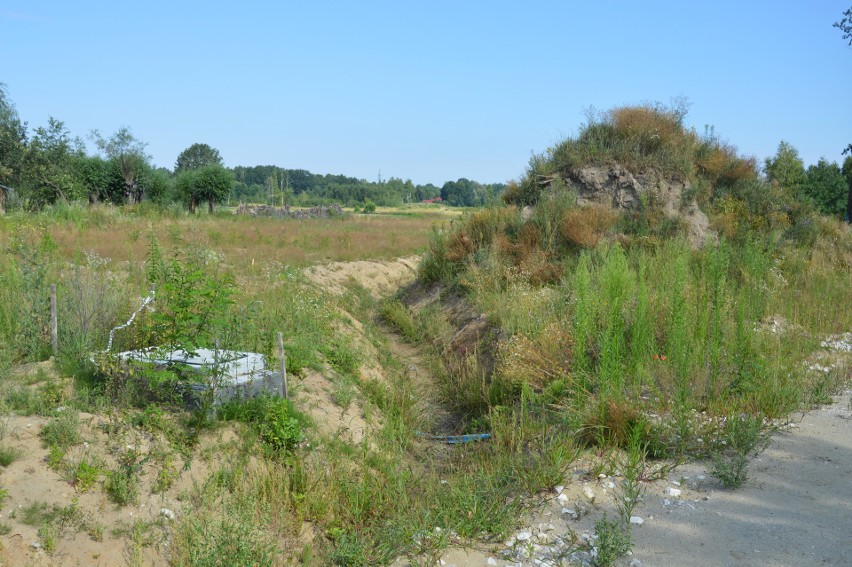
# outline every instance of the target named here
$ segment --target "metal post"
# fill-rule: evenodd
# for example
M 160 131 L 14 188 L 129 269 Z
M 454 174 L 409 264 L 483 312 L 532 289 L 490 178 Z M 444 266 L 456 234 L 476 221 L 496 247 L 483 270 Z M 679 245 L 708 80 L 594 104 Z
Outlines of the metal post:
M 283 336 L 282 332 L 278 332 L 278 351 L 281 367 L 283 387 L 283 395 L 285 399 L 289 398 L 288 388 L 288 384 L 286 366 L 286 359 L 284 349 L 283 340 Z
M 56 284 L 51 284 L 51 343 L 54 358 L 58 355 L 58 329 L 57 306 L 57 288 Z

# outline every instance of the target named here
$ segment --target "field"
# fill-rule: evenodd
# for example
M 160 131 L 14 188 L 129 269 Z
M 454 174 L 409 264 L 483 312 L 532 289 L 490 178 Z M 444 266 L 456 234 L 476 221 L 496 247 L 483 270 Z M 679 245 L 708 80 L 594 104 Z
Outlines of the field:
M 513 207 L 458 214 L 441 207 L 413 207 L 331 219 L 287 220 L 237 218 L 228 213 L 194 217 L 152 209 L 59 207 L 39 214 L 0 218 L 0 309 L 2 401 L 0 558 L 3 564 L 200 565 L 315 565 L 432 564 L 440 558 L 459 564 L 540 560 L 611 565 L 631 546 L 630 518 L 643 510 L 646 494 L 662 494 L 685 466 L 712 470 L 714 491 L 747 483 L 750 463 L 792 413 L 825 404 L 849 380 L 849 356 L 824 342 L 843 344 L 852 325 L 849 310 L 828 308 L 852 297 L 852 239 L 848 227 L 822 220 L 820 242 L 812 248 L 723 241 L 697 252 L 677 238 L 649 248 L 607 238 L 558 262 L 540 252 L 540 237 L 525 240 L 542 217 L 525 218 Z M 158 344 L 257 351 L 277 365 L 276 332 L 283 332 L 292 400 L 268 399 L 189 411 L 176 393 L 187 376 L 148 369 L 119 373 L 109 357 L 90 358 L 105 347 L 109 329 L 127 321 L 154 283 L 155 309 L 141 311 L 130 328 L 117 332 L 114 351 Z M 58 285 L 59 353 L 51 358 L 49 284 Z M 490 439 L 477 443 L 449 445 L 442 436 L 489 432 Z M 683 491 L 699 499 L 707 487 L 683 482 Z

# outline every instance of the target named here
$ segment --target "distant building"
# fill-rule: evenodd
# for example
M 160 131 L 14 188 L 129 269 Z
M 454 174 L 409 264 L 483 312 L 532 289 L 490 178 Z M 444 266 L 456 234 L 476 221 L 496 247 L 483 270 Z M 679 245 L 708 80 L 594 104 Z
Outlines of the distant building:
M 442 198 L 439 196 L 438 197 L 431 199 L 426 199 L 421 202 L 423 203 L 438 203 L 442 202 Z

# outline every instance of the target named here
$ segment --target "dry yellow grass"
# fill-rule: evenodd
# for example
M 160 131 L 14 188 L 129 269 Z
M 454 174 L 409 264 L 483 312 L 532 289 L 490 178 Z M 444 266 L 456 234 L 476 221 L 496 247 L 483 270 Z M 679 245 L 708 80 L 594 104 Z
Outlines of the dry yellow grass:
M 285 220 L 268 218 L 210 217 L 153 220 L 144 218 L 120 217 L 111 223 L 91 228 L 73 223 L 60 221 L 50 226 L 49 231 L 62 256 L 71 259 L 88 249 L 116 261 L 142 261 L 146 257 L 151 229 L 163 248 L 169 250 L 188 245 L 205 247 L 222 255 L 225 264 L 237 270 L 245 270 L 274 262 L 296 266 L 303 266 L 322 261 L 346 261 L 358 259 L 388 258 L 416 254 L 425 249 L 433 224 L 441 217 L 434 215 L 400 216 L 383 215 L 364 215 L 327 219 Z

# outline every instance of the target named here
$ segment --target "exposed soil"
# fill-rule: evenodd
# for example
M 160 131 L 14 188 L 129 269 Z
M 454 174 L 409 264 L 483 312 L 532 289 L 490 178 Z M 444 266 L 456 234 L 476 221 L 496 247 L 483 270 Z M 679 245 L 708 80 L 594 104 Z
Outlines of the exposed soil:
M 305 270 L 305 275 L 312 281 L 328 292 L 335 293 L 342 293 L 345 289 L 346 284 L 353 281 L 367 290 L 376 298 L 393 293 L 415 280 L 419 259 L 419 255 L 391 260 L 367 260 L 347 262 L 334 262 L 313 266 Z

